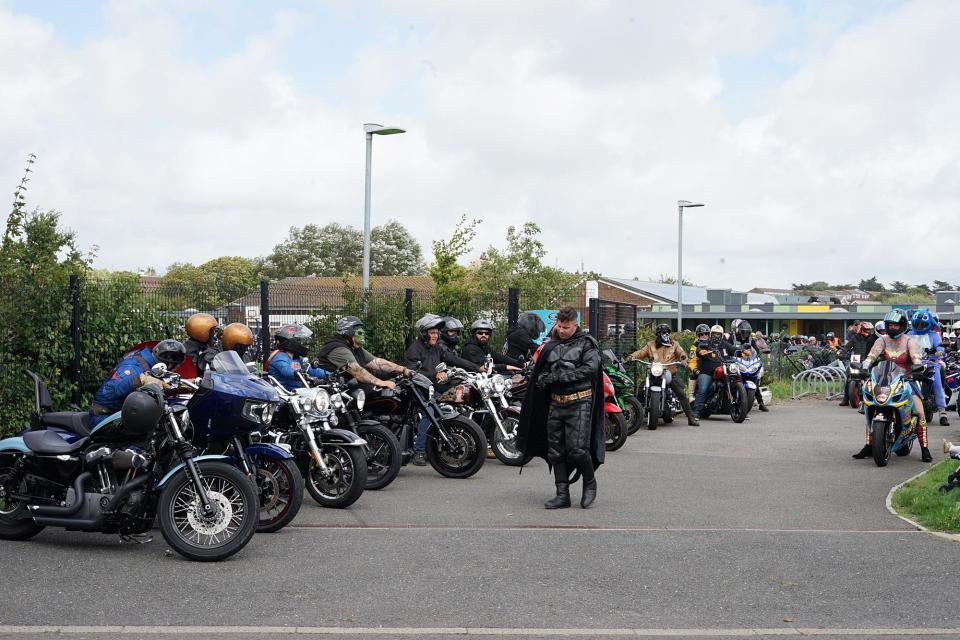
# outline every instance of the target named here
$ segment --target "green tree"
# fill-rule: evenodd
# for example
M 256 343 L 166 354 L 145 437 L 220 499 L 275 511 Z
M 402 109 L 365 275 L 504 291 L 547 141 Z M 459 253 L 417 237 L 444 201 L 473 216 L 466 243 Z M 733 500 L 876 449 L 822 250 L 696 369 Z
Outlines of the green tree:
M 934 280 L 932 286 L 932 291 L 942 291 L 955 290 L 954 286 L 947 281 L 938 280 Z
M 464 213 L 457 223 L 449 240 L 438 240 L 432 242 L 434 260 L 428 271 L 436 286 L 435 301 L 435 312 L 456 315 L 455 310 L 461 309 L 469 304 L 470 294 L 467 281 L 468 270 L 457 261 L 471 251 L 471 244 L 476 235 L 476 229 L 480 221 L 476 219 L 468 220 Z M 460 313 L 457 317 L 461 317 L 465 314 Z
M 891 289 L 896 293 L 905 293 L 910 288 L 908 284 L 900 281 L 894 281 L 891 285 Z
M 864 279 L 860 281 L 858 288 L 864 291 L 877 292 L 885 291 L 883 284 L 879 282 L 876 276 L 874 276 L 868 279 Z
M 677 277 L 661 273 L 657 278 L 649 278 L 648 281 L 655 282 L 664 284 L 677 285 Z M 700 286 L 695 284 L 691 281 L 686 278 L 683 278 L 683 286 Z
M 422 275 L 425 271 L 425 266 L 420 245 L 405 227 L 394 219 L 383 225 L 373 228 L 371 232 L 370 271 L 371 275 L 384 276 L 415 275 Z
M 234 256 L 217 258 L 197 266 L 187 263 L 175 263 L 169 266 L 166 274 L 161 278 L 159 292 L 160 298 L 171 300 L 177 307 L 191 307 L 201 309 L 210 309 L 242 297 L 256 288 L 260 278 L 257 261 L 247 258 Z
M 799 283 L 794 283 L 792 287 L 794 291 L 819 291 L 828 290 L 831 286 L 825 281 L 815 281 L 808 284 Z

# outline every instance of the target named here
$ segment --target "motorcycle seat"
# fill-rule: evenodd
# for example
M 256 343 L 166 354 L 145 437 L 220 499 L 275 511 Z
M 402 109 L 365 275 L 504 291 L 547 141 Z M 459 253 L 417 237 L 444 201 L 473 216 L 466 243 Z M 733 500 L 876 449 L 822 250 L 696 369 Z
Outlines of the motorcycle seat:
M 31 431 L 24 434 L 23 437 L 24 444 L 32 451 L 39 454 L 55 455 L 70 454 L 74 453 L 82 449 L 88 443 L 88 438 L 81 438 L 70 444 L 55 432 L 44 430 L 42 431 Z
M 42 425 L 60 427 L 82 436 L 86 436 L 90 434 L 90 414 L 87 412 L 52 412 L 43 414 L 41 421 Z

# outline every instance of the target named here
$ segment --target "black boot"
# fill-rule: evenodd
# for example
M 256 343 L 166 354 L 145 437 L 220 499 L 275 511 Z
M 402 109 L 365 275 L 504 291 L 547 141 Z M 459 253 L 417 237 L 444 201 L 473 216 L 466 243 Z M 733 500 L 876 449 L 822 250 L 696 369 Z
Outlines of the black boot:
M 932 455 L 928 447 L 921 447 L 921 458 L 923 462 L 928 463 L 933 461 Z
M 864 459 L 872 455 L 872 447 L 868 444 L 863 447 L 858 453 L 852 455 L 853 458 L 858 459 Z
M 559 482 L 555 484 L 557 493 L 555 497 L 547 501 L 544 505 L 546 509 L 553 509 L 568 508 L 571 506 L 571 502 L 568 482 Z
M 850 404 L 848 400 L 846 398 L 839 403 L 839 406 L 844 407 L 850 406 Z
M 583 484 L 583 489 L 581 501 L 581 507 L 585 509 L 590 507 L 596 498 L 597 492 L 597 481 L 595 477 L 588 481 L 585 480 Z
M 762 395 L 758 392 L 756 397 L 757 399 L 757 403 L 759 411 L 764 412 L 768 412 L 769 410 L 763 402 Z

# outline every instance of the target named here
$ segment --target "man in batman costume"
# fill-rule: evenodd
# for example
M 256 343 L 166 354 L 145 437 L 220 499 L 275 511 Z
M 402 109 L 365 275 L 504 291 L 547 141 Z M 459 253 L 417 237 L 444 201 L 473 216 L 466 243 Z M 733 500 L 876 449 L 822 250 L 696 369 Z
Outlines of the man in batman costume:
M 559 309 L 556 325 L 550 339 L 539 352 L 522 408 L 518 429 L 518 447 L 527 460 L 535 456 L 543 457 L 552 467 L 556 485 L 556 496 L 544 504 L 547 509 L 567 508 L 571 506 L 569 486 L 570 471 L 580 470 L 584 483 L 580 507 L 588 508 L 596 498 L 597 486 L 595 470 L 605 460 L 604 401 L 599 344 L 577 325 L 577 311 L 572 306 Z

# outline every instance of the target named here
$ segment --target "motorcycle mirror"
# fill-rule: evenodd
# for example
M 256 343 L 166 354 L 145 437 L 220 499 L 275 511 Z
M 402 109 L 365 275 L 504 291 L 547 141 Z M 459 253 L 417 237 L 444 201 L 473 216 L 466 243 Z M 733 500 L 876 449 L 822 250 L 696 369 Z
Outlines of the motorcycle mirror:
M 151 373 L 156 377 L 161 377 L 165 375 L 168 370 L 166 364 L 162 363 L 157 363 L 151 367 Z

